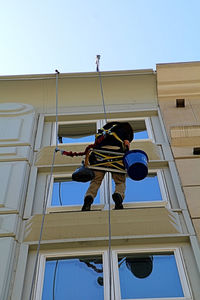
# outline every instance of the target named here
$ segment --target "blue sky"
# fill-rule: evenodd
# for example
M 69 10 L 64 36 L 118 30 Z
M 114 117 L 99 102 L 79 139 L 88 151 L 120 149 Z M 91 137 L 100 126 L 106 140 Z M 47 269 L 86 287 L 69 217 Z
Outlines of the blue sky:
M 1 27 L 0 32 L 1 39 L 0 56 L 0 75 L 53 73 L 56 68 L 62 73 L 95 71 L 95 60 L 96 54 L 101 54 L 101 63 L 100 67 L 102 71 L 132 69 L 156 68 L 157 63 L 196 61 L 200 61 L 200 41 L 199 37 L 200 23 L 199 13 L 200 9 L 200 0 L 194 0 L 83 0 L 9 0 L 0 2 L 0 12 Z

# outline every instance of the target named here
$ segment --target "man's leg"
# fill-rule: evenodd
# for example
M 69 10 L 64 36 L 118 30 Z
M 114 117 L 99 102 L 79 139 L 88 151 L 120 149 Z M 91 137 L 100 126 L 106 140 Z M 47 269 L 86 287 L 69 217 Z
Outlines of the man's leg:
M 122 203 L 125 196 L 126 180 L 126 174 L 121 173 L 117 173 L 113 172 L 112 175 L 112 177 L 115 183 L 115 191 L 112 196 L 113 200 L 115 203 L 115 209 L 123 209 L 123 207 Z
M 84 203 L 82 209 L 82 211 L 89 211 L 92 203 L 93 203 L 94 199 L 96 196 L 99 188 L 104 177 L 105 173 L 104 171 L 97 171 L 95 170 L 94 172 L 95 176 L 93 180 L 91 180 L 89 187 L 85 195 L 84 199 Z

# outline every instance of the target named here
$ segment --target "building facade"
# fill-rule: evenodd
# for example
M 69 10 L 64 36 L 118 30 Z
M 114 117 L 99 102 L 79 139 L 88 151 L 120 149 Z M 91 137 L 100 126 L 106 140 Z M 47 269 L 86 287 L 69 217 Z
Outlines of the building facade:
M 198 192 L 199 188 L 199 154 L 193 154 L 193 148 L 198 148 L 199 130 L 199 63 L 191 64 L 169 64 L 157 66 L 157 71 L 145 70 L 102 72 L 101 76 L 105 102 L 107 121 L 129 121 L 134 131 L 134 139 L 130 148 L 144 150 L 149 156 L 149 174 L 143 181 L 134 181 L 127 177 L 124 210 L 114 210 L 112 195 L 114 188 L 111 174 L 107 172 L 90 212 L 81 212 L 84 195 L 89 183 L 80 183 L 72 181 L 72 174 L 76 168 L 80 166 L 84 157 L 66 157 L 55 151 L 56 146 L 66 151 L 82 151 L 94 141 L 94 135 L 106 122 L 103 107 L 98 73 L 59 74 L 26 76 L 13 76 L 0 78 L 0 120 L 1 127 L 0 140 L 1 147 L 0 158 L 1 197 L 0 208 L 0 263 L 2 271 L 0 282 L 0 299 L 22 300 L 71 299 L 75 300 L 166 299 L 200 299 L 200 268 Z M 185 99 L 186 107 L 176 107 L 177 99 Z M 109 214 L 109 202 L 112 207 Z M 58 85 L 56 90 L 56 76 Z

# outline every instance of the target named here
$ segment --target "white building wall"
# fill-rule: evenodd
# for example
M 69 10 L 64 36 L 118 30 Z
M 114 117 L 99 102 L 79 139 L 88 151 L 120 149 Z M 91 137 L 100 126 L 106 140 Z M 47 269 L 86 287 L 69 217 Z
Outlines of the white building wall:
M 12 283 L 14 279 L 16 264 L 18 258 L 21 234 L 23 214 L 28 180 L 33 153 L 33 146 L 35 133 L 34 131 L 36 120 L 35 112 L 32 106 L 26 104 L 16 103 L 2 103 L 0 106 L 0 187 L 0 262 L 1 269 L 0 284 L 0 299 L 5 300 L 10 299 L 10 293 L 12 289 Z

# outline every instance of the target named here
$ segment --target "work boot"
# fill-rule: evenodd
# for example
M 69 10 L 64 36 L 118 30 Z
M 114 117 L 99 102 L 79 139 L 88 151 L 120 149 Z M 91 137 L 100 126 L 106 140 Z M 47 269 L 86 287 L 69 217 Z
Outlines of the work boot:
M 113 200 L 115 203 L 115 208 L 116 210 L 123 209 L 123 205 L 122 204 L 123 200 L 121 195 L 118 193 L 114 193 L 112 196 Z
M 93 199 L 92 196 L 89 195 L 84 198 L 84 203 L 82 207 L 82 211 L 90 211 L 91 205 L 93 203 Z

